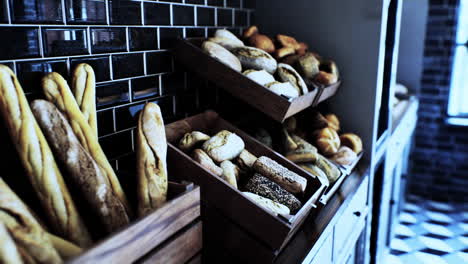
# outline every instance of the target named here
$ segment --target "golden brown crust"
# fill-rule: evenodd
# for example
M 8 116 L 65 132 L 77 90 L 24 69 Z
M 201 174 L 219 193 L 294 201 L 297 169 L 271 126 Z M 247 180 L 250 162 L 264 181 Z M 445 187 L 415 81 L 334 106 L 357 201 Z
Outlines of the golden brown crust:
M 277 49 L 276 50 L 274 54 L 275 54 L 275 58 L 279 60 L 287 56 L 294 54 L 295 52 L 294 48 L 290 47 L 285 47 Z
M 83 249 L 70 242 L 63 239 L 52 234 L 46 232 L 47 235 L 53 246 L 57 251 L 62 258 L 66 260 L 75 257 L 79 255 L 83 252 Z
M 268 36 L 261 34 L 255 34 L 248 39 L 249 44 L 254 47 L 261 49 L 269 53 L 273 53 L 275 50 L 275 46 L 273 42 Z
M 291 139 L 295 142 L 298 147 L 294 150 L 286 153 L 285 157 L 291 161 L 295 163 L 310 162 L 315 162 L 317 159 L 317 149 L 312 145 L 296 135 L 292 135 Z
M 189 152 L 197 146 L 210 139 L 211 138 L 207 135 L 201 132 L 197 131 L 193 131 L 185 134 L 179 142 L 179 146 L 178 144 L 179 149 L 180 149 L 185 152 Z
M 113 191 L 119 198 L 124 205 L 129 216 L 132 217 L 132 212 L 127 199 L 118 179 L 113 169 L 100 146 L 96 135 L 85 119 L 75 100 L 67 83 L 60 74 L 54 72 L 46 75 L 42 80 L 42 85 L 44 93 L 48 101 L 52 102 L 62 113 L 66 117 L 74 132 L 81 144 L 96 162 L 110 183 Z
M 130 223 L 128 215 L 126 213 L 125 208 L 119 199 L 113 192 L 108 181 L 96 163 L 81 145 L 74 133 L 67 120 L 53 104 L 44 100 L 34 100 L 31 105 L 32 110 L 38 122 L 57 158 L 61 161 L 67 171 L 69 176 L 83 195 L 89 205 L 96 216 L 98 216 L 105 230 L 110 233 L 122 228 Z
M 348 147 L 352 150 L 357 154 L 358 154 L 363 150 L 363 146 L 361 138 L 357 135 L 352 133 L 345 133 L 340 136 L 341 144 Z
M 309 48 L 307 44 L 303 42 L 302 42 L 298 43 L 298 44 L 296 48 L 296 54 L 300 55 L 304 55 L 308 50 L 308 48 Z
M 253 25 L 254 26 L 251 26 L 245 29 L 243 33 L 243 38 L 246 39 L 247 39 L 258 33 L 258 29 L 257 26 Z
M 335 83 L 338 81 L 337 76 L 331 73 L 328 73 L 323 71 L 319 71 L 319 73 L 315 76 L 314 81 L 317 83 L 324 85 L 330 85 Z
M 168 185 L 167 166 L 166 162 L 167 152 L 167 145 L 164 124 L 160 108 L 157 104 L 151 103 L 146 104 L 139 117 L 137 131 L 137 165 L 138 187 L 137 193 L 138 195 L 138 209 L 140 217 L 160 207 L 165 203 L 167 196 Z
M 32 113 L 21 86 L 13 72 L 6 66 L 0 64 L 0 111 L 7 127 L 11 138 L 16 148 L 23 166 L 34 190 L 41 203 L 51 225 L 57 233 L 78 244 L 84 246 L 88 246 L 92 243 L 90 237 L 80 217 L 62 177 L 49 146 Z
M 96 103 L 95 99 L 96 97 L 96 93 L 95 76 L 93 68 L 89 65 L 85 63 L 81 63 L 76 66 L 72 75 L 72 91 L 81 111 L 83 114 L 85 119 L 88 123 L 93 131 L 97 134 L 97 126 Z
M 329 156 L 335 154 L 340 146 L 340 139 L 336 131 L 328 127 L 317 131 L 316 138 L 316 145 L 319 151 L 326 156 Z
M 337 132 L 341 131 L 340 130 L 340 122 L 338 118 L 335 114 L 327 114 L 324 116 L 328 123 L 328 126 Z
M 280 44 L 283 47 L 288 47 L 294 49 L 298 48 L 298 43 L 296 39 L 292 37 L 286 35 L 278 34 L 276 37 L 276 39 Z
M 197 162 L 203 167 L 215 175 L 222 177 L 223 171 L 224 170 L 217 166 L 208 154 L 207 154 L 201 149 L 195 149 L 192 154 L 192 158 Z
M 3 223 L 1 221 L 0 223 L 0 263 L 9 264 L 22 264 L 23 262 L 17 247 L 12 238 L 10 234 Z
M 17 247 L 20 251 L 20 254 L 27 254 L 34 263 L 62 263 L 61 259 L 45 232 L 23 203 L 10 188 L 6 184 L 0 177 L 0 222 L 3 223 L 15 242 Z

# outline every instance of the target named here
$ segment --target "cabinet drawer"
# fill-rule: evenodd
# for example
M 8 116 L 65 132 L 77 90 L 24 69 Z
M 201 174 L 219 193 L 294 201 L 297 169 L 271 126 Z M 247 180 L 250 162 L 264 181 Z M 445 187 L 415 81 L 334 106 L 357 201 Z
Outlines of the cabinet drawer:
M 367 196 L 368 190 L 368 177 L 362 182 L 362 183 L 355 194 L 345 211 L 338 221 L 334 228 L 334 253 L 335 258 L 339 256 L 343 253 L 342 251 L 346 246 L 348 242 L 348 238 L 355 228 L 361 218 L 361 217 L 365 217 L 364 214 L 366 207 Z
M 321 264 L 332 263 L 332 250 L 333 246 L 332 235 L 329 235 L 329 236 L 325 241 L 313 259 L 310 263 L 311 264 Z

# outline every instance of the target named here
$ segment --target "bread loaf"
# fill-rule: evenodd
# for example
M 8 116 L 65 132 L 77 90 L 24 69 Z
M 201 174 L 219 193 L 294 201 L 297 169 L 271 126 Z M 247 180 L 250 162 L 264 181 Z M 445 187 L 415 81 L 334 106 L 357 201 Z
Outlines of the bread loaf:
M 268 36 L 261 34 L 255 34 L 248 39 L 248 43 L 252 46 L 260 49 L 263 50 L 268 53 L 273 53 L 275 50 L 275 46 L 273 42 Z
M 319 72 L 319 67 L 320 63 L 318 59 L 315 57 L 313 53 L 308 52 L 302 56 L 300 56 L 297 62 L 298 65 L 298 69 L 302 76 L 303 76 L 308 79 L 312 80 Z
M 243 47 L 244 46 L 243 42 L 239 40 L 237 41 L 229 38 L 223 37 L 212 37 L 207 40 L 215 43 L 227 49 L 227 50 L 231 50 L 239 47 Z M 241 42 L 238 42 L 239 41 Z
M 353 150 L 346 146 L 341 146 L 337 152 L 331 158 L 331 160 L 341 165 L 349 165 L 353 163 L 353 161 L 355 161 L 357 157 L 356 153 Z
M 276 37 L 276 39 L 281 46 L 284 47 L 289 47 L 294 49 L 298 48 L 298 43 L 296 39 L 292 37 L 286 35 L 278 34 Z
M 223 171 L 222 176 L 223 179 L 235 188 L 237 189 L 237 180 L 239 177 L 239 172 L 240 174 L 239 168 L 230 161 L 228 160 L 224 160 L 226 161 L 221 162 L 220 166 Z
M 331 184 L 335 182 L 341 175 L 341 173 L 339 169 L 324 157 L 319 154 L 318 153 L 318 157 L 314 164 L 315 165 L 325 173 L 330 183 Z
M 178 148 L 185 152 L 189 152 L 195 148 L 196 146 L 201 144 L 211 138 L 209 136 L 201 132 L 197 131 L 193 131 L 189 133 L 186 133 L 180 141 L 178 146 L 180 147 Z
M 290 55 L 293 55 L 295 53 L 295 49 L 291 47 L 284 47 L 282 48 L 276 49 L 276 51 L 274 53 L 275 58 L 279 60 Z
M 235 158 L 241 153 L 245 146 L 244 141 L 237 135 L 231 132 L 226 130 L 222 130 L 208 140 L 203 144 L 202 149 L 215 161 L 219 163 L 226 160 L 230 160 Z
M 314 81 L 317 83 L 324 85 L 330 85 L 336 83 L 338 80 L 337 76 L 333 75 L 333 74 L 322 71 L 318 71 L 320 72 L 314 77 Z
M 309 47 L 308 46 L 306 43 L 302 42 L 300 42 L 296 47 L 296 53 L 299 55 L 303 55 L 307 52 Z
M 299 74 L 294 68 L 287 64 L 281 63 L 279 63 L 278 66 L 277 72 L 280 79 L 284 82 L 288 82 L 292 84 L 297 90 L 299 94 L 299 95 L 303 95 L 307 93 L 308 91 L 307 85 Z
M 293 150 L 286 153 L 285 157 L 291 161 L 295 163 L 311 162 L 315 162 L 317 159 L 317 149 L 312 145 L 301 138 L 295 135 L 292 135 L 292 140 L 296 143 L 297 147 L 297 148 Z
M 363 146 L 361 138 L 355 134 L 351 133 L 345 133 L 340 136 L 341 144 L 348 147 L 352 150 L 357 154 L 358 154 L 363 151 Z
M 44 212 L 47 216 L 50 224 L 58 234 L 84 247 L 91 245 L 91 239 L 79 215 L 68 190 L 64 183 L 63 177 L 58 168 L 51 150 L 30 109 L 29 104 L 19 83 L 13 72 L 6 66 L 0 64 L 0 112 L 4 120 L 10 136 L 15 146 L 21 162 L 41 204 Z
M 315 177 L 316 177 L 322 180 L 320 181 L 328 186 L 329 186 L 330 183 L 328 178 L 325 172 L 324 172 L 318 167 L 311 163 L 302 163 L 298 165 L 311 174 Z
M 244 149 L 236 159 L 236 161 L 241 170 L 250 170 L 257 159 L 257 157 L 255 156 L 245 149 Z
M 151 103 L 147 103 L 139 115 L 137 130 L 137 149 L 136 153 L 137 159 L 137 180 L 138 211 L 140 216 L 145 215 L 154 210 L 160 207 L 166 202 L 168 186 L 168 180 L 166 159 L 167 155 L 167 145 L 164 124 L 160 108 L 157 104 Z
M 48 74 L 43 78 L 42 83 L 43 90 L 46 98 L 51 102 L 63 113 L 81 144 L 91 156 L 98 165 L 110 183 L 113 191 L 119 198 L 122 203 L 125 206 L 127 214 L 132 218 L 132 212 L 125 194 L 113 169 L 99 144 L 97 136 L 86 121 L 75 100 L 67 83 L 60 74 L 54 72 Z
M 249 27 L 244 30 L 242 38 L 247 39 L 255 35 L 256 34 L 258 34 L 258 30 L 257 26 L 254 25 Z
M 243 42 L 239 39 L 233 33 L 228 30 L 224 29 L 217 29 L 215 32 L 214 37 L 217 38 L 225 38 L 229 39 L 233 42 L 237 43 L 238 45 L 243 46 Z
M 328 127 L 331 128 L 337 132 L 339 132 L 340 128 L 340 122 L 338 118 L 335 114 L 328 114 L 324 116 L 328 123 Z
M 291 213 L 290 212 L 289 208 L 279 203 L 273 201 L 269 199 L 250 192 L 241 192 L 258 205 L 268 211 L 274 214 L 275 215 L 288 215 Z
M 258 173 L 270 179 L 281 186 L 285 190 L 294 194 L 302 193 L 305 191 L 307 184 L 307 180 L 295 173 L 289 170 L 268 157 L 262 156 L 257 159 L 252 168 Z
M 301 208 L 302 204 L 295 196 L 285 190 L 277 184 L 269 179 L 265 177 L 257 173 L 248 180 L 245 186 L 245 190 L 252 193 L 256 194 L 269 199 L 280 204 L 282 204 L 289 208 L 289 209 L 293 215 Z
M 283 95 L 290 98 L 294 98 L 299 96 L 299 93 L 297 89 L 288 82 L 283 82 L 283 83 L 275 81 L 265 85 L 268 89 L 275 93 L 279 95 Z
M 85 63 L 81 63 L 76 66 L 73 72 L 72 77 L 72 91 L 82 113 L 85 119 L 88 123 L 91 128 L 97 136 L 98 131 L 97 128 L 96 100 L 96 96 L 95 75 L 92 67 Z
M 265 85 L 267 84 L 275 81 L 274 77 L 269 73 L 264 70 L 247 70 L 243 72 L 244 75 L 250 79 L 261 85 Z
M 223 173 L 223 169 L 222 169 L 216 165 L 208 154 L 207 154 L 201 149 L 195 149 L 192 154 L 192 158 L 197 162 L 203 167 L 212 173 L 217 176 L 222 177 Z
M 275 59 L 269 54 L 263 50 L 257 48 L 251 47 L 240 47 L 242 48 L 237 48 L 233 50 L 233 54 L 238 58 L 244 68 L 251 69 L 261 70 L 265 70 L 271 74 L 275 74 L 277 67 L 277 63 Z
M 0 263 L 5 264 L 22 264 L 24 260 L 22 260 L 18 249 L 16 245 L 5 226 L 1 221 L 0 223 Z
M 210 56 L 236 71 L 241 72 L 242 68 L 241 63 L 238 58 L 225 48 L 218 44 L 214 42 L 208 41 L 206 41 L 202 43 L 202 49 Z
M 112 191 L 110 184 L 96 163 L 79 142 L 67 120 L 53 104 L 44 100 L 34 100 L 31 105 L 33 113 L 38 123 L 45 135 L 58 160 L 60 160 L 67 172 L 67 176 L 71 178 L 77 188 L 82 193 L 95 215 L 97 215 L 105 230 L 109 233 L 111 233 L 129 224 L 129 218 L 126 213 L 125 208 L 119 199 Z
M 66 260 L 75 257 L 79 255 L 83 252 L 83 249 L 77 246 L 72 243 L 54 235 L 49 233 L 46 233 L 53 246 L 62 258 Z
M 316 132 L 316 145 L 319 151 L 323 154 L 327 156 L 331 156 L 331 155 L 335 154 L 340 146 L 340 139 L 336 131 L 328 127 L 326 127 Z
M 9 233 L 15 242 L 17 247 L 21 254 L 27 255 L 27 258 L 33 260 L 33 263 L 40 263 L 49 264 L 62 263 L 61 259 L 48 237 L 40 225 L 20 199 L 16 195 L 6 184 L 0 177 L 0 222 L 4 224 Z

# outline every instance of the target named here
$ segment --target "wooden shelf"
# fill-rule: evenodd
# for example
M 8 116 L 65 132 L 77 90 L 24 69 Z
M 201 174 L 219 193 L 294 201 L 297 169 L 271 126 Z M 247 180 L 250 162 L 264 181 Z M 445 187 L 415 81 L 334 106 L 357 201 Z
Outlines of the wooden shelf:
M 267 88 L 255 82 L 208 55 L 200 48 L 204 39 L 195 38 L 197 39 L 179 40 L 176 45 L 174 52 L 175 59 L 180 62 L 191 71 L 212 82 L 232 95 L 247 103 L 277 121 L 282 122 L 289 117 L 309 107 L 313 107 L 333 96 L 337 91 L 342 82 L 340 81 L 330 86 L 316 87 L 308 93 L 302 96 L 294 98 L 287 98 L 279 95 L 271 91 Z

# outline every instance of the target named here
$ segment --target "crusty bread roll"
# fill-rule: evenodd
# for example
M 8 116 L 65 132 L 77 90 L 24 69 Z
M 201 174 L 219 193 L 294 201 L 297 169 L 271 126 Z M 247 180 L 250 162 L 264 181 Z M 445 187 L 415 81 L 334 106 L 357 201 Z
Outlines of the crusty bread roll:
M 256 34 L 258 34 L 258 30 L 257 26 L 253 25 L 249 27 L 244 30 L 242 38 L 247 39 L 255 35 Z
M 340 122 L 338 118 L 335 114 L 327 114 L 324 116 L 328 123 L 328 126 L 337 132 L 341 131 L 340 130 Z
M 250 170 L 257 159 L 258 158 L 245 149 L 239 154 L 240 155 L 236 158 L 236 162 L 241 169 L 244 170 Z
M 83 252 L 83 249 L 70 242 L 65 240 L 62 238 L 46 232 L 47 235 L 53 246 L 57 251 L 62 258 L 66 260 L 75 257 L 79 255 Z
M 245 190 L 252 193 L 256 194 L 269 199 L 280 204 L 282 204 L 289 208 L 289 209 L 293 215 L 301 208 L 302 204 L 295 196 L 285 190 L 279 185 L 266 177 L 260 174 L 256 173 L 247 182 L 245 186 Z
M 266 88 L 279 95 L 283 95 L 287 97 L 294 98 L 299 96 L 299 92 L 298 91 L 291 83 L 287 82 L 283 82 L 283 83 L 275 81 L 265 85 Z
M 3 223 L 1 221 L 0 223 L 0 263 L 5 264 L 22 264 L 24 260 L 22 260 L 18 249 L 10 234 Z
M 189 133 L 186 133 L 180 141 L 178 146 L 181 150 L 185 152 L 189 152 L 193 149 L 198 145 L 201 144 L 211 138 L 209 136 L 201 132 L 197 131 L 193 131 Z
M 235 188 L 237 189 L 237 180 L 239 177 L 239 172 L 240 174 L 239 168 L 230 161 L 228 160 L 224 160 L 226 161 L 221 162 L 220 166 L 223 171 L 222 176 L 223 179 Z
M 80 217 L 62 177 L 49 146 L 32 113 L 28 102 L 20 85 L 14 73 L 6 66 L 0 64 L 0 112 L 4 120 L 9 133 L 18 153 L 19 157 L 33 188 L 43 207 L 43 211 L 47 216 L 50 224 L 58 234 L 84 247 L 91 245 L 91 240 L 89 234 Z
M 236 134 L 226 130 L 222 130 L 208 140 L 203 144 L 202 149 L 215 161 L 219 163 L 225 160 L 230 160 L 236 158 L 242 151 L 245 147 L 244 141 Z
M 255 34 L 248 39 L 248 43 L 252 46 L 263 50 L 269 53 L 273 53 L 275 50 L 275 46 L 273 42 L 268 36 L 261 34 Z
M 287 64 L 281 63 L 279 63 L 278 66 L 277 72 L 280 79 L 284 82 L 288 82 L 292 84 L 297 90 L 299 94 L 299 95 L 303 95 L 307 93 L 308 91 L 307 85 L 299 74 L 294 68 Z
M 337 152 L 331 157 L 331 160 L 341 165 L 349 165 L 353 163 L 353 161 L 355 161 L 357 157 L 356 153 L 353 150 L 346 146 L 341 146 Z
M 167 147 L 164 123 L 159 105 L 152 103 L 147 103 L 141 112 L 138 120 L 137 133 L 137 149 L 136 153 L 137 159 L 137 180 L 138 211 L 140 216 L 145 215 L 164 204 L 167 197 L 168 183 L 167 166 L 166 162 L 167 152 Z
M 279 214 L 283 215 L 287 215 L 291 214 L 289 208 L 279 203 L 273 201 L 269 199 L 250 192 L 242 192 L 243 194 L 252 200 L 258 205 L 268 211 L 271 212 L 275 215 L 279 215 Z
M 275 59 L 268 53 L 263 50 L 253 47 L 240 47 L 242 48 L 237 48 L 233 50 L 233 54 L 238 58 L 244 68 L 250 69 L 265 70 L 271 74 L 275 74 L 277 67 L 277 63 Z
M 215 175 L 222 177 L 223 173 L 223 169 L 222 169 L 215 164 L 209 155 L 205 153 L 202 149 L 195 149 L 192 154 L 192 158 L 197 162 L 203 167 Z
M 341 144 L 348 147 L 352 150 L 357 154 L 358 154 L 363 151 L 363 146 L 361 138 L 357 135 L 352 133 L 345 133 L 340 136 Z
M 271 74 L 264 70 L 254 70 L 250 69 L 243 72 L 243 73 L 245 76 L 261 85 L 265 85 L 267 84 L 275 81 L 274 77 Z
M 98 133 L 97 126 L 96 101 L 96 94 L 95 75 L 92 67 L 85 63 L 79 63 L 75 68 L 72 75 L 72 86 L 71 84 L 72 91 L 81 111 L 83 114 L 85 119 L 88 123 L 93 131 L 97 134 Z
M 0 222 L 2 222 L 15 242 L 20 254 L 26 255 L 26 258 L 35 261 L 32 263 L 42 263 L 47 264 L 52 263 L 63 263 L 60 257 L 43 229 L 27 208 L 14 192 L 8 187 L 4 181 L 0 177 Z
M 340 139 L 336 131 L 331 128 L 327 127 L 316 132 L 316 145 L 318 149 L 323 155 L 330 156 L 334 154 L 338 151 L 338 149 L 340 146 Z
M 302 42 L 300 42 L 296 47 L 296 53 L 299 55 L 303 55 L 307 52 L 309 47 L 308 46 L 306 43 Z
M 331 73 L 321 71 L 314 77 L 314 81 L 317 83 L 324 85 L 330 85 L 336 83 L 338 80 L 337 76 Z
M 296 39 L 292 37 L 286 35 L 278 34 L 276 37 L 276 39 L 281 46 L 284 47 L 289 47 L 294 49 L 298 48 L 298 43 Z
M 286 153 L 285 157 L 291 161 L 295 163 L 309 162 L 313 162 L 317 160 L 317 148 L 316 148 L 312 145 L 296 135 L 293 134 L 291 137 L 294 142 L 296 143 L 297 147 L 297 148 L 293 150 Z
M 290 55 L 282 58 L 281 61 L 281 62 L 292 66 L 295 67 L 298 61 L 301 56 L 302 55 L 295 54 L 294 55 Z
M 299 57 L 297 62 L 297 66 L 299 71 L 301 75 L 308 79 L 312 80 L 319 72 L 319 68 L 320 62 L 313 53 L 309 52 L 308 52 L 302 56 Z
M 295 49 L 291 47 L 284 47 L 275 50 L 274 55 L 276 59 L 280 60 L 285 57 L 295 54 Z
M 341 175 L 341 171 L 333 164 L 324 157 L 319 154 L 317 154 L 318 156 L 317 160 L 314 162 L 314 166 L 315 165 L 325 173 L 330 183 L 334 183 Z
M 252 168 L 257 172 L 275 182 L 287 191 L 294 194 L 303 193 L 305 190 L 307 185 L 307 181 L 306 179 L 291 171 L 281 165 L 275 161 L 265 156 L 262 156 L 257 159 Z
M 132 212 L 125 194 L 113 169 L 99 144 L 98 139 L 96 134 L 86 121 L 75 100 L 67 83 L 60 74 L 54 72 L 46 75 L 42 80 L 42 86 L 46 99 L 51 102 L 64 114 L 81 144 L 92 157 L 98 165 L 110 183 L 113 191 L 119 198 L 124 205 L 129 216 L 132 217 Z
M 237 41 L 230 38 L 222 37 L 213 37 L 208 39 L 208 41 L 210 41 L 222 46 L 228 50 L 231 50 L 235 48 L 242 47 L 244 46 L 243 42 L 239 40 Z
M 214 42 L 208 41 L 206 41 L 202 43 L 202 48 L 207 54 L 236 71 L 241 72 L 242 68 L 241 63 L 237 57 L 235 56 L 228 50 L 222 46 Z
M 108 233 L 111 233 L 129 224 L 129 218 L 126 213 L 125 208 L 119 199 L 113 192 L 107 179 L 93 159 L 81 145 L 65 117 L 60 112 L 54 104 L 44 100 L 36 100 L 31 103 L 31 108 L 36 119 L 47 139 L 55 155 L 61 162 L 68 173 L 68 175 L 83 195 L 94 213 L 99 219 Z

